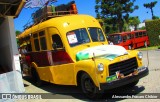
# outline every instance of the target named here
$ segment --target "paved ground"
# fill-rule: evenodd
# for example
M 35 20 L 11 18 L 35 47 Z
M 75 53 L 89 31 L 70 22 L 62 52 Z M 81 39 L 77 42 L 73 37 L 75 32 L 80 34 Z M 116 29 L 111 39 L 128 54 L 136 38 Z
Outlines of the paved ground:
M 133 92 L 137 94 L 140 93 L 151 93 L 151 95 L 158 95 L 153 93 L 159 93 L 159 96 L 160 96 L 160 75 L 160 50 L 151 50 L 149 51 L 142 51 L 144 55 L 144 59 L 143 60 L 145 66 L 146 64 L 149 68 L 149 75 L 140 80 L 138 84 L 134 87 L 132 89 L 126 88 L 122 88 L 111 90 L 113 92 L 123 92 L 128 93 Z M 55 85 L 48 83 L 46 83 L 43 87 L 39 88 L 34 85 L 32 81 L 28 77 L 24 77 L 24 82 L 26 93 L 50 93 L 54 95 L 50 96 L 54 99 L 36 100 L 20 100 L 18 101 L 27 102 L 34 102 L 32 101 L 39 102 L 50 102 L 57 101 L 62 102 L 60 101 L 70 102 L 89 101 L 91 101 L 83 98 L 85 98 L 84 96 L 80 94 L 76 94 L 76 93 L 80 93 L 80 91 L 77 87 L 71 86 L 63 86 Z M 153 102 L 160 102 L 160 99 L 119 99 L 109 100 L 105 99 L 101 101 L 118 101 L 127 102 L 129 101 L 133 102 L 137 101 L 142 102 L 140 101 L 148 102 L 152 101 Z M 107 93 L 109 93 L 108 91 Z M 104 96 L 105 98 L 105 95 Z

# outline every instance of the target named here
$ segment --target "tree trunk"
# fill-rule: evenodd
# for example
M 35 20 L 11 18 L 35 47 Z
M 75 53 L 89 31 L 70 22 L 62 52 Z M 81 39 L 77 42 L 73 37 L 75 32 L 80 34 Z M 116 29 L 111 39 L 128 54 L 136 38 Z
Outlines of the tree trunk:
M 152 20 L 153 18 L 154 15 L 153 14 L 153 8 L 151 8 Z
M 123 30 L 124 22 L 122 18 L 122 14 L 119 14 L 117 15 L 118 21 L 119 32 L 122 32 Z
M 137 25 L 133 25 L 135 26 L 134 30 L 136 31 L 137 29 Z
M 121 24 L 119 24 L 119 32 L 122 32 L 123 30 L 123 28 Z
M 119 28 L 119 32 L 122 32 L 123 30 L 124 23 L 122 18 L 120 21 L 119 19 L 119 26 L 118 24 Z

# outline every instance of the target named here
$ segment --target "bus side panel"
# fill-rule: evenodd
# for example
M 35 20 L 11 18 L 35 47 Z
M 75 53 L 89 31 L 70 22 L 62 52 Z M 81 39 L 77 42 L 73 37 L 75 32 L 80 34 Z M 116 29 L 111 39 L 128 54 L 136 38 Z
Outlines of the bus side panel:
M 123 46 L 126 50 L 128 50 L 130 45 L 131 45 L 131 40 L 126 40 L 126 42 L 123 42 L 117 45 Z
M 50 69 L 51 72 L 53 76 L 54 82 L 55 84 L 68 85 L 75 85 L 74 72 L 74 64 L 72 60 L 68 54 L 65 50 L 57 50 L 52 51 L 52 59 L 53 65 Z
M 66 64 L 58 65 L 50 67 L 51 74 L 55 76 L 53 76 L 54 82 L 54 84 L 67 85 L 76 85 L 76 80 L 73 78 L 75 78 L 74 75 L 75 77 L 74 72 L 74 65 L 75 67 L 74 63 L 70 63 Z
M 39 67 L 38 66 L 37 71 L 41 80 L 54 83 L 54 81 L 53 77 L 54 75 L 53 76 L 50 68 L 50 66 L 45 66 L 47 67 Z
M 48 58 L 48 52 L 46 51 L 42 51 L 40 52 L 34 52 L 30 53 L 31 62 L 32 62 L 36 63 L 37 67 L 36 69 L 38 73 L 41 80 L 48 81 L 48 82 L 53 81 L 53 79 L 49 68 L 50 64 Z
M 31 55 L 31 62 L 35 62 L 36 63 L 38 67 L 42 67 L 49 66 L 50 65 L 48 60 L 47 51 L 43 51 L 39 52 L 32 52 Z
M 123 34 L 122 39 L 123 37 L 123 41 L 117 45 L 123 46 L 127 51 L 129 49 L 129 45 L 130 47 L 132 43 L 132 40 L 127 38 L 128 35 L 126 34 L 121 33 Z M 124 38 L 125 36 L 125 40 Z
M 40 78 L 42 80 L 50 82 L 57 84 L 66 85 L 75 85 L 74 72 L 74 64 L 73 62 L 67 53 L 63 50 L 58 50 L 56 51 L 47 51 L 35 52 L 31 53 L 31 61 L 36 63 L 38 67 L 36 68 Z M 52 53 L 49 53 L 50 52 Z
M 66 51 L 64 50 L 58 50 L 56 51 L 52 51 L 52 54 L 53 64 L 56 65 L 64 64 L 73 63 L 72 59 L 70 57 Z
M 135 48 L 144 47 L 145 45 L 146 42 L 148 46 L 149 44 L 149 39 L 147 34 L 145 30 L 140 31 L 142 30 L 138 31 L 133 31 L 132 33 L 134 36 L 134 44 Z
M 145 46 L 145 41 L 147 44 L 148 45 L 149 45 L 149 41 L 147 36 L 143 37 L 137 38 L 135 38 L 135 44 L 136 48 L 143 47 Z

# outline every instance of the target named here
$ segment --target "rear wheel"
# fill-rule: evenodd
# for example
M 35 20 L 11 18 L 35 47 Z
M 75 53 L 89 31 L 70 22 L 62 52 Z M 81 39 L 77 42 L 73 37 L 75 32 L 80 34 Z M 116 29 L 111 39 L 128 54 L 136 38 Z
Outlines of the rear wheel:
M 86 96 L 87 97 L 91 99 L 98 99 L 102 97 L 102 95 L 103 91 L 99 90 L 98 87 L 96 87 L 94 83 L 91 78 L 90 78 L 88 74 L 84 73 L 81 77 L 81 87 L 82 91 Z
M 41 80 L 40 79 L 40 78 L 35 68 L 32 68 L 31 71 L 32 77 L 35 84 L 35 85 L 39 87 L 43 85 L 43 81 Z

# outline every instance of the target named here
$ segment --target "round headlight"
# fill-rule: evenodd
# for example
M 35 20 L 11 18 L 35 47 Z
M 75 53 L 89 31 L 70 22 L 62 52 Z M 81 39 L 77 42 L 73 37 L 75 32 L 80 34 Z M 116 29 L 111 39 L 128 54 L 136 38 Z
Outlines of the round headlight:
M 142 52 L 138 52 L 138 58 L 141 59 L 142 59 L 143 55 L 143 53 Z
M 104 65 L 101 63 L 99 63 L 98 66 L 98 71 L 102 72 L 104 69 Z

